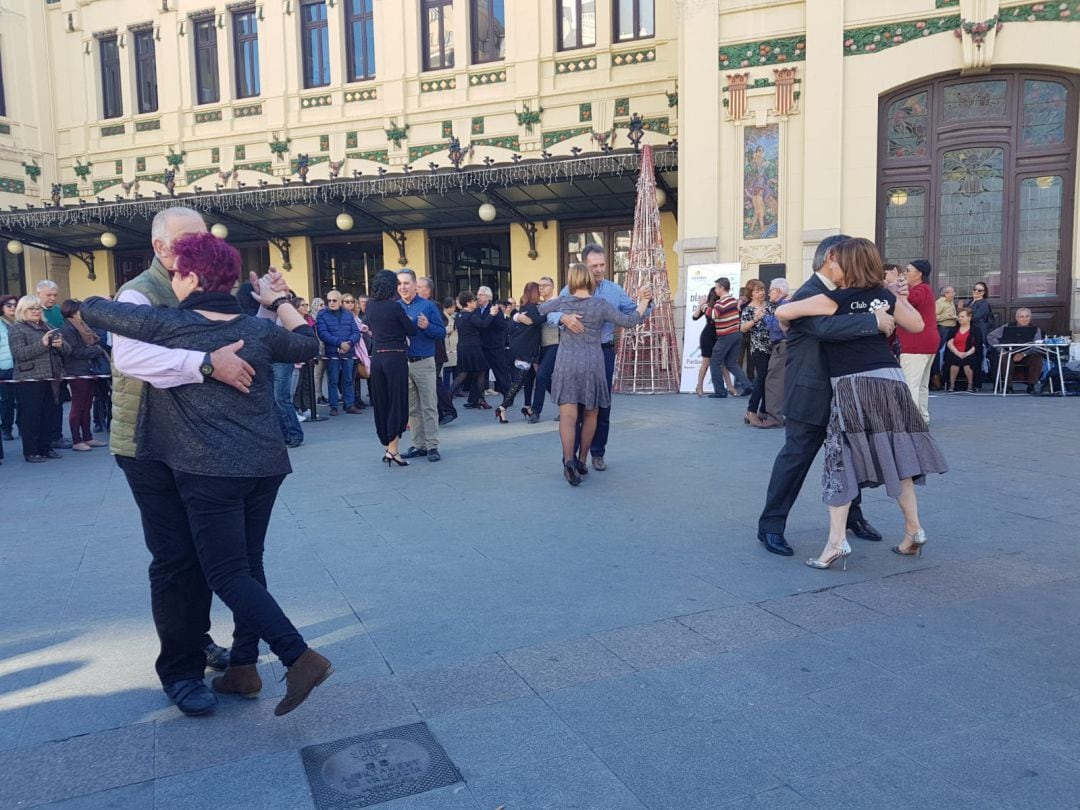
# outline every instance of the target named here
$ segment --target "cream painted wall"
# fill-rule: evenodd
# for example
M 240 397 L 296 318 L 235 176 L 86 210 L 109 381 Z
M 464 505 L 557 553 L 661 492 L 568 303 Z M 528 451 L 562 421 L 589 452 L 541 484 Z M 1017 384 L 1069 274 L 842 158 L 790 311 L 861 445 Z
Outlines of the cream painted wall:
M 514 222 L 510 226 L 511 272 L 511 294 L 519 298 L 526 283 L 539 280 L 542 276 L 549 276 L 558 282 L 560 256 L 558 223 L 552 222 L 538 224 L 535 238 L 537 255 L 536 259 L 529 258 L 529 241 L 523 228 Z

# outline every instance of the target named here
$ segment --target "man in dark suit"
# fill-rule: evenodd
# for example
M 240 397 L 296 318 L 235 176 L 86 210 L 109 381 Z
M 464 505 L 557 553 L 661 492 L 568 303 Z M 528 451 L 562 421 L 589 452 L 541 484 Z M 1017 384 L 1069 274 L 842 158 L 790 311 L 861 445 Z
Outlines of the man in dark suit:
M 882 309 L 873 314 L 802 318 L 793 322 L 787 334 L 784 403 L 786 441 L 775 461 L 768 487 L 766 503 L 759 520 L 758 538 L 769 552 L 790 557 L 794 553 L 784 537 L 787 517 L 800 491 L 807 473 L 825 439 L 831 408 L 832 389 L 821 342 L 840 342 L 873 335 L 880 331 L 890 336 L 895 327 L 894 318 Z M 844 234 L 825 238 L 818 247 L 813 260 L 814 273 L 791 298 L 798 301 L 836 288 L 829 267 L 835 262 L 837 248 L 850 238 Z M 866 540 L 879 541 L 882 537 L 863 517 L 860 506 L 861 498 L 857 497 L 851 504 L 847 526 L 856 536 Z

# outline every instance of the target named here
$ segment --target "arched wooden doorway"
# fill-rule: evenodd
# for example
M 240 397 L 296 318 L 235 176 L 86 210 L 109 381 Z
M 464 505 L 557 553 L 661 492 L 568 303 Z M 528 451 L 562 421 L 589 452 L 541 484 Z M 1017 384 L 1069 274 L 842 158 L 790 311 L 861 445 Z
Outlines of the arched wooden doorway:
M 932 286 L 952 285 L 965 300 L 976 281 L 986 281 L 1000 319 L 1010 319 L 1016 307 L 1032 308 L 1036 324 L 1053 333 L 1069 331 L 1072 266 L 1079 82 L 1075 76 L 1012 69 L 974 77 L 941 77 L 913 84 L 880 99 L 878 240 L 888 261 L 903 265 L 916 258 L 930 258 L 935 270 Z

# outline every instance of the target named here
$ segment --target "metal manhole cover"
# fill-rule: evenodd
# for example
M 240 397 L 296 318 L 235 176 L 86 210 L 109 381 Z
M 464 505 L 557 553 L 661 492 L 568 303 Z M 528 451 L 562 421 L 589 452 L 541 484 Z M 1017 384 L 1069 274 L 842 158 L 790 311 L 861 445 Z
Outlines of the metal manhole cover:
M 303 763 L 319 810 L 349 807 L 364 807 L 454 784 L 461 780 L 460 774 L 423 722 L 303 748 L 301 752 Z

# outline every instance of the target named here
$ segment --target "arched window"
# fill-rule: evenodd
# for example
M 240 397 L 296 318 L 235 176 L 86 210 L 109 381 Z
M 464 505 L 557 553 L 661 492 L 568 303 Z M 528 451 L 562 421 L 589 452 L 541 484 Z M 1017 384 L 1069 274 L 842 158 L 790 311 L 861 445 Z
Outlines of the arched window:
M 1059 332 L 1069 329 L 1075 167 L 1078 84 L 1076 77 L 1025 71 L 997 71 L 973 78 L 944 77 L 912 85 L 882 98 L 880 109 L 878 241 L 888 261 L 903 265 L 916 258 L 929 258 L 935 268 L 932 286 L 952 285 L 965 300 L 977 280 L 987 281 L 992 303 L 1005 318 L 1020 306 L 1030 307 L 1041 328 Z

